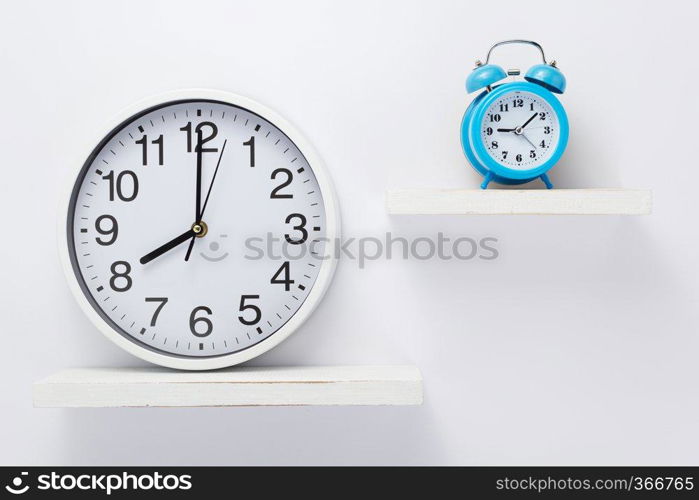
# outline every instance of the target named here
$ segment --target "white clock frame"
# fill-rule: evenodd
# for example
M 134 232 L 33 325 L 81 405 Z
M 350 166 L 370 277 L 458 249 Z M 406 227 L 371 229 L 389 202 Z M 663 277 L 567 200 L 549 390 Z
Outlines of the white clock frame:
M 317 307 L 331 282 L 337 263 L 336 247 L 340 237 L 340 211 L 331 179 L 320 157 L 312 146 L 293 125 L 271 109 L 249 98 L 227 92 L 208 89 L 184 89 L 164 93 L 144 99 L 125 109 L 109 121 L 77 161 L 80 166 L 76 171 L 70 173 L 58 213 L 58 237 L 60 260 L 70 288 L 80 307 L 90 320 L 107 338 L 126 351 L 146 361 L 167 367 L 185 370 L 210 370 L 224 368 L 245 362 L 275 347 L 298 329 Z M 101 141 L 130 118 L 148 109 L 175 101 L 200 99 L 216 101 L 242 107 L 267 119 L 286 135 L 299 149 L 312 169 L 320 188 L 326 213 L 325 246 L 325 256 L 321 263 L 319 272 L 311 291 L 297 312 L 277 331 L 259 343 L 234 353 L 202 358 L 176 356 L 155 351 L 131 341 L 127 337 L 110 326 L 94 308 L 82 290 L 74 270 L 69 253 L 69 235 L 67 226 L 72 192 L 86 161 L 92 154 Z

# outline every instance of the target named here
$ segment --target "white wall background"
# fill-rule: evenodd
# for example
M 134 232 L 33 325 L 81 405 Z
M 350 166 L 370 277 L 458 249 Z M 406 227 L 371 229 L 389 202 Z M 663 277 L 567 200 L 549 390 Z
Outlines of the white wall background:
M 699 179 L 696 6 L 694 2 L 426 1 L 283 2 L 143 1 L 115 2 L 12 2 L 4 5 L 0 19 L 0 209 L 3 216 L 0 286 L 0 464 L 697 464 L 699 460 L 698 265 L 697 186 Z M 336 183 L 347 236 L 379 235 L 388 230 L 408 238 L 445 232 L 448 236 L 497 236 L 501 258 L 493 262 L 379 261 L 360 271 L 355 262 L 343 261 L 321 307 L 301 331 L 254 363 L 265 365 L 415 363 L 425 377 L 425 406 L 412 408 L 304 408 L 52 410 L 31 408 L 31 383 L 63 367 L 138 364 L 92 328 L 71 297 L 59 267 L 55 241 L 56 209 L 64 176 L 78 169 L 84 144 L 115 112 L 141 98 L 166 90 L 195 86 L 218 88 L 247 95 L 276 109 L 299 127 L 322 154 Z M 459 123 L 467 102 L 463 79 L 494 41 L 516 37 L 538 39 L 567 75 L 570 89 L 562 98 L 573 125 L 569 151 L 551 176 L 559 188 L 613 186 L 653 188 L 655 213 L 648 217 L 388 217 L 383 196 L 388 187 L 476 187 L 478 179 L 461 155 Z M 525 68 L 536 61 L 535 53 L 503 50 L 501 60 Z

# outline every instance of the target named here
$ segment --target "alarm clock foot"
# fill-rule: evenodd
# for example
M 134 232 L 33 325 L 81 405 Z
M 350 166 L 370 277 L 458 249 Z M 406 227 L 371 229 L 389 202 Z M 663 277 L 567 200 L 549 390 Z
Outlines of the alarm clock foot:
M 540 177 L 540 178 L 544 183 L 545 184 L 547 189 L 552 189 L 553 187 L 553 185 L 550 180 L 547 174 L 542 174 Z
M 492 173 L 488 173 L 485 177 L 481 185 L 480 184 L 481 189 L 487 189 L 488 186 L 491 181 L 493 180 L 494 176 Z

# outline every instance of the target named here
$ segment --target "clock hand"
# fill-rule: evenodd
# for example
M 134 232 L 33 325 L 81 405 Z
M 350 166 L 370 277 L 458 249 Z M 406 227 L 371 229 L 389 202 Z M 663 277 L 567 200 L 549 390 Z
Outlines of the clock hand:
M 142 264 L 146 264 L 163 254 L 172 249 L 191 238 L 195 239 L 197 232 L 192 228 L 159 247 L 142 257 L 139 261 Z
M 224 141 L 211 182 L 210 183 L 204 203 L 200 213 L 200 217 L 197 221 L 201 221 L 209 199 L 213 185 L 217 175 L 226 144 L 227 144 L 227 140 Z M 188 261 L 192 251 L 195 239 L 193 236 L 188 247 L 185 257 L 185 261 Z
M 517 130 L 514 128 L 508 128 L 510 129 L 503 128 L 497 128 L 499 129 L 495 129 L 499 132 L 514 132 Z
M 201 190 L 203 150 L 202 149 L 202 134 L 201 130 L 197 130 L 197 143 L 195 147 L 196 157 L 196 183 L 195 190 L 196 188 L 195 199 L 195 223 L 201 221 Z M 192 236 L 184 261 L 188 261 L 195 240 L 195 236 Z
M 538 113 L 535 113 L 519 128 L 523 129 L 535 118 L 538 116 Z
M 203 214 L 205 210 L 208 203 L 209 197 L 211 193 L 214 182 L 216 178 L 224 151 L 227 143 L 227 138 L 222 146 L 220 155 L 210 184 L 207 193 L 201 212 L 201 216 L 203 219 Z
M 521 135 L 534 149 L 538 149 L 537 148 L 524 133 L 522 133 L 518 135 Z
M 196 194 L 195 221 L 197 222 L 201 220 L 201 191 L 202 169 L 202 159 L 203 154 L 202 149 L 202 133 L 200 129 L 197 132 L 196 159 Z
M 197 238 L 193 237 L 192 237 L 187 250 L 185 257 L 185 261 L 188 261 L 192 251 L 195 239 Z

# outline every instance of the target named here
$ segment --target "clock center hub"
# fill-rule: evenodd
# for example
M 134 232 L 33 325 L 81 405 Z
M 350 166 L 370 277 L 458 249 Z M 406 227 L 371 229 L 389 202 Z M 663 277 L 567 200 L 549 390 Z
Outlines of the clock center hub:
M 204 237 L 207 233 L 208 232 L 208 228 L 207 224 L 203 221 L 200 221 L 193 224 L 191 229 L 195 234 L 196 237 L 200 238 Z

